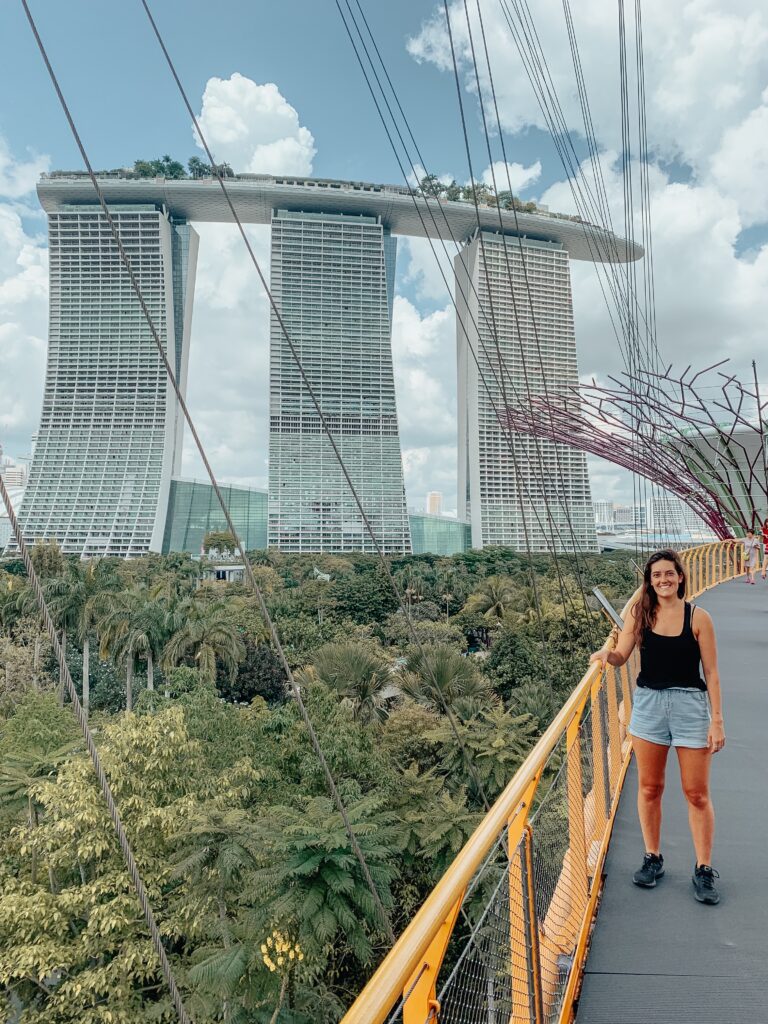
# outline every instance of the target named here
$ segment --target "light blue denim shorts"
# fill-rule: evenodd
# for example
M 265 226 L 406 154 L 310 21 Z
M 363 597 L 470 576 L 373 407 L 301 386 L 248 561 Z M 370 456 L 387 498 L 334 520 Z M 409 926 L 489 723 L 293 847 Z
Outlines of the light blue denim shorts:
M 706 748 L 710 721 L 709 697 L 705 691 L 691 688 L 674 687 L 658 690 L 637 686 L 635 690 L 629 729 L 631 735 L 660 745 L 691 748 Z

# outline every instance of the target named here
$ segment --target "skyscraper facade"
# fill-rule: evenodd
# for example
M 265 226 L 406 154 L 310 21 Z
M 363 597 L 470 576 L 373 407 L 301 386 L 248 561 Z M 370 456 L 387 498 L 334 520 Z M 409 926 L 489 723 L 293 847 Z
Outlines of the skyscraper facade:
M 597 551 L 594 517 L 585 455 L 575 449 L 508 430 L 503 424 L 505 407 L 542 395 L 569 400 L 569 389 L 578 382 L 568 252 L 560 242 L 523 239 L 485 231 L 477 232 L 455 260 L 458 376 L 459 518 L 471 522 L 472 546 L 509 545 L 520 550 Z
M 171 476 L 180 469 L 182 423 L 175 395 L 104 215 L 98 206 L 63 204 L 49 215 L 50 296 L 48 357 L 42 414 L 27 487 L 18 515 L 26 540 L 55 539 L 66 553 L 131 557 L 161 549 Z M 153 321 L 183 392 L 186 386 L 189 337 L 198 236 L 188 224 L 154 204 L 124 204 L 110 209 Z
M 288 552 L 376 550 L 292 353 L 285 332 L 293 343 L 381 549 L 390 554 L 411 551 L 398 426 L 391 349 L 396 242 L 379 216 L 278 210 L 272 216 L 271 289 L 286 330 L 272 311 L 270 337 L 269 544 Z

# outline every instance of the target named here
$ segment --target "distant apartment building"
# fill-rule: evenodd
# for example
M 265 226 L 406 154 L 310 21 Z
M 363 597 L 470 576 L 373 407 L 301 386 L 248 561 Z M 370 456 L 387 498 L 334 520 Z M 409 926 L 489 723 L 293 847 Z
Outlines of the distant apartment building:
M 432 491 L 427 494 L 425 506 L 425 514 L 438 516 L 442 514 L 442 505 L 443 497 L 442 492 Z
M 397 415 L 391 345 L 396 243 L 380 217 L 276 210 L 272 220 L 271 288 L 282 322 L 271 312 L 270 346 L 269 544 L 289 552 L 374 552 L 377 544 L 388 555 L 411 552 Z M 324 428 L 328 427 L 365 513 L 365 520 Z M 310 393 L 290 345 L 293 345 L 316 398 Z M 315 399 L 326 421 L 323 426 Z
M 597 551 L 595 523 L 585 454 L 572 447 L 512 431 L 503 426 L 505 407 L 541 396 L 566 401 L 578 381 L 568 251 L 560 242 L 515 238 L 484 230 L 477 233 L 455 259 L 457 321 L 459 440 L 458 488 L 459 518 L 471 522 L 473 547 L 508 545 L 520 550 Z
M 16 464 L 9 459 L 2 456 L 2 447 L 0 447 L 0 473 L 7 488 L 22 488 L 26 485 L 27 479 L 27 470 L 25 466 Z
M 627 505 L 618 504 L 614 505 L 614 529 L 618 532 L 645 528 L 648 521 L 648 510 L 645 503 L 635 503 L 637 504 Z
M 712 533 L 711 528 L 684 502 L 676 496 L 665 493 L 660 493 L 648 499 L 647 506 L 648 510 L 647 521 L 649 529 L 663 534 L 698 535 L 703 534 L 708 535 Z
M 605 500 L 593 501 L 593 508 L 596 530 L 601 531 L 612 530 L 614 527 L 614 506 L 613 502 Z

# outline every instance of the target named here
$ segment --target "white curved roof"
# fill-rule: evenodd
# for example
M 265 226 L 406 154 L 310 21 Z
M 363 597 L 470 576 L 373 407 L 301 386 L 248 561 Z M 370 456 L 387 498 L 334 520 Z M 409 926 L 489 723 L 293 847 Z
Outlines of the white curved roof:
M 572 259 L 605 262 L 624 262 L 641 258 L 644 250 L 603 229 L 574 218 L 542 212 L 522 213 L 481 206 L 477 212 L 471 202 L 428 199 L 403 187 L 310 178 L 279 177 L 263 175 L 241 175 L 227 180 L 227 189 L 240 219 L 246 223 L 270 224 L 273 210 L 280 209 L 308 212 L 364 214 L 380 217 L 394 234 L 465 242 L 479 226 L 485 230 L 561 243 Z M 233 218 L 217 179 L 130 178 L 117 175 L 99 175 L 99 184 L 108 203 L 164 204 L 171 212 L 190 221 L 232 222 Z M 42 177 L 36 189 L 45 212 L 53 212 L 67 204 L 95 203 L 94 188 L 85 172 L 57 172 Z

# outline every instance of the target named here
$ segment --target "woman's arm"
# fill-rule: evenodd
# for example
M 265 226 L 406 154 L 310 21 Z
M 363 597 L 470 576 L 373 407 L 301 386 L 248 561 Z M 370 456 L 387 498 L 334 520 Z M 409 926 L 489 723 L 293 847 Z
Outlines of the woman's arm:
M 631 608 L 623 627 L 619 634 L 614 648 L 611 652 L 605 647 L 591 655 L 590 663 L 597 661 L 601 662 L 603 667 L 607 664 L 617 667 L 624 665 L 629 658 L 635 646 L 634 623 L 637 605 L 635 604 Z
M 712 716 L 708 738 L 709 748 L 713 753 L 719 751 L 725 744 L 724 722 L 722 710 L 722 699 L 717 658 L 717 652 L 714 628 L 711 616 L 703 609 L 697 607 L 694 619 L 694 634 L 699 644 L 702 666 L 707 686 L 711 708 Z

